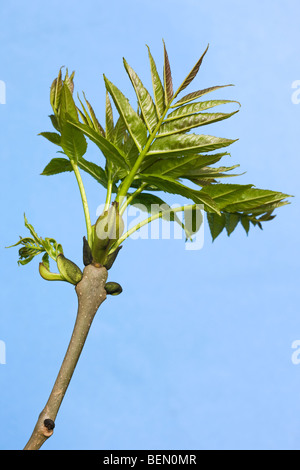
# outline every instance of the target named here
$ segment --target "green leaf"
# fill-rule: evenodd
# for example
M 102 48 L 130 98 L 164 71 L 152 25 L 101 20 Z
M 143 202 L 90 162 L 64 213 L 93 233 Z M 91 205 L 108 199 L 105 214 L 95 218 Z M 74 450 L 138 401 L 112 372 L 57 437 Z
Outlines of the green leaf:
M 49 257 L 48 253 L 45 253 L 42 258 L 42 262 L 49 271 L 50 269 L 50 264 Z
M 247 234 L 248 235 L 250 228 L 250 222 L 247 216 L 242 216 L 241 219 L 241 223 Z
M 186 134 L 188 135 L 180 134 L 178 135 L 163 137 L 155 140 L 147 154 L 148 155 L 159 155 L 159 157 L 177 155 L 184 155 L 199 152 L 207 152 L 229 146 L 237 140 L 234 140 L 206 135 Z
M 193 80 L 196 76 L 199 70 L 202 63 L 204 57 L 208 50 L 209 46 L 209 44 L 206 49 L 202 55 L 193 68 L 185 79 L 184 81 L 176 93 L 176 95 L 178 94 L 186 88 Z
M 54 127 L 56 131 L 60 132 L 60 129 L 58 121 L 56 115 L 52 114 L 50 115 L 49 116 L 49 117 L 53 126 Z
M 86 98 L 85 94 L 83 91 L 83 95 L 87 106 L 90 113 L 90 116 L 95 130 L 101 134 L 103 136 L 105 136 L 105 132 L 103 128 L 98 120 L 92 107 L 90 103 Z
M 126 126 L 122 116 L 119 116 L 113 131 L 113 142 L 118 148 L 123 149 L 123 143 L 126 132 Z
M 61 138 L 60 134 L 53 132 L 40 132 L 42 133 L 37 134 L 42 136 L 48 140 L 52 143 L 56 145 L 61 146 Z
M 61 140 L 60 144 L 64 152 L 71 160 L 78 161 L 78 159 L 84 155 L 87 149 L 87 144 L 84 135 L 77 129 L 70 125 L 69 120 L 73 120 L 78 122 L 78 117 L 77 108 L 74 101 L 72 94 L 67 84 L 64 84 L 61 91 L 61 99 L 59 111 L 59 123 L 61 130 Z
M 67 118 L 72 118 L 72 120 L 78 121 L 78 117 L 77 108 L 74 101 L 72 94 L 68 86 L 64 84 L 62 88 L 61 93 L 60 99 L 61 99 L 59 111 L 59 118 L 61 126 L 69 119 Z
M 50 161 L 41 174 L 42 175 L 48 176 L 58 174 L 60 173 L 73 171 L 73 169 L 70 160 L 63 158 L 55 158 Z
M 128 100 L 118 88 L 114 85 L 104 76 L 105 84 L 108 91 L 112 97 L 116 107 L 119 113 L 122 117 L 125 123 L 127 128 L 140 152 L 146 143 L 147 139 L 147 129 L 141 118 L 137 114 L 130 105 Z
M 113 112 L 108 92 L 106 89 L 106 95 L 105 114 L 105 136 L 111 143 L 113 140 L 114 129 Z
M 207 101 L 192 103 L 179 107 L 170 113 L 168 115 L 164 122 L 168 122 L 182 117 L 186 117 L 212 108 L 220 105 L 234 103 L 241 105 L 238 101 L 228 100 L 211 100 Z
M 127 72 L 131 81 L 137 96 L 139 105 L 143 116 L 143 118 L 150 133 L 154 130 L 158 122 L 156 110 L 151 96 L 147 90 L 143 85 L 140 79 L 136 73 L 123 58 L 124 65 Z
M 240 216 L 239 214 L 235 214 L 225 213 L 225 225 L 228 236 L 230 236 L 237 226 L 240 220 Z
M 164 89 L 165 105 L 167 106 L 171 100 L 173 96 L 173 87 L 171 70 L 168 56 L 166 48 L 164 41 L 163 40 L 164 52 L 164 66 L 163 70 L 164 82 Z
M 165 175 L 170 176 L 174 178 L 178 178 L 183 175 L 187 175 L 196 176 L 200 170 L 208 165 L 213 164 L 217 162 L 224 156 L 231 155 L 225 152 L 212 155 L 201 155 L 193 154 L 185 156 L 177 156 L 165 159 L 156 159 L 153 163 L 145 160 L 145 164 L 141 171 L 148 174 L 157 175 Z
M 185 178 L 198 185 L 203 186 L 216 182 L 216 179 L 232 177 L 241 176 L 237 174 L 226 174 L 230 171 L 240 166 L 239 165 L 235 165 L 231 167 L 220 167 L 218 168 L 204 167 L 200 169 L 196 169 L 190 170 L 183 174 L 182 173 L 182 178 Z
M 98 182 L 106 188 L 107 186 L 107 177 L 105 171 L 101 167 L 94 163 L 82 158 L 78 160 L 77 164 L 79 168 L 86 172 L 90 175 Z M 72 165 L 68 159 L 62 158 L 53 158 L 45 168 L 42 173 L 42 175 L 50 176 L 64 172 L 69 172 L 73 171 Z
M 179 182 L 169 177 L 165 176 L 154 176 L 150 175 L 140 174 L 139 177 L 142 181 L 148 182 L 152 184 L 161 190 L 168 193 L 175 194 L 191 199 L 197 204 L 203 204 L 206 211 L 210 211 L 220 213 L 219 209 L 216 203 L 208 196 L 201 191 L 195 190 L 186 186 Z
M 178 223 L 185 232 L 187 239 L 190 239 L 192 235 L 196 233 L 200 229 L 201 223 L 199 223 L 202 219 L 200 214 L 195 217 L 194 214 L 196 208 L 193 209 L 191 215 L 194 220 L 191 220 L 193 226 L 190 231 L 178 216 L 176 212 L 170 212 L 171 207 L 167 203 L 157 196 L 149 193 L 139 193 L 133 200 L 130 204 L 134 206 L 138 205 L 138 209 L 145 211 L 150 215 L 154 215 L 159 212 L 162 212 L 162 219 L 169 221 L 173 221 Z M 196 227 L 193 223 L 194 221 L 198 222 Z
M 15 244 L 7 248 L 15 247 L 19 245 L 23 245 L 19 250 L 19 259 L 18 264 L 25 265 L 34 259 L 34 257 L 40 254 L 45 252 L 55 260 L 58 254 L 63 252 L 61 245 L 57 243 L 54 239 L 46 238 L 45 240 L 38 236 L 31 224 L 29 224 L 25 214 L 24 215 L 24 220 L 26 228 L 28 229 L 33 238 L 26 237 L 24 238 L 20 237 L 20 240 Z M 48 259 L 44 253 L 43 259 L 48 260 Z
M 128 166 L 126 162 L 126 155 L 118 148 L 114 144 L 110 142 L 105 138 L 87 125 L 76 122 L 71 122 L 70 120 L 70 124 L 79 129 L 93 142 L 97 145 L 102 152 L 105 157 L 108 161 L 111 161 L 118 166 L 127 170 L 128 170 Z
M 215 123 L 229 118 L 238 112 L 237 111 L 230 113 L 209 113 L 195 114 L 185 117 L 170 121 L 165 123 L 161 126 L 157 136 L 159 138 L 161 137 L 179 133 L 180 132 L 186 132 L 193 128 L 198 127 L 209 124 Z
M 50 103 L 55 114 L 58 112 L 60 105 L 61 96 L 61 92 L 63 85 L 61 69 L 60 68 L 58 76 L 53 82 L 50 89 Z
M 64 152 L 70 159 L 76 162 L 86 153 L 87 147 L 87 143 L 85 138 L 83 134 L 77 129 L 72 125 L 67 122 L 63 124 L 62 130 L 61 141 L 61 146 Z
M 39 237 L 31 224 L 29 224 L 25 214 L 24 215 L 24 220 L 25 226 L 30 232 L 36 243 L 39 244 L 41 240 L 40 237 Z
M 225 215 L 223 214 L 219 215 L 214 213 L 207 213 L 207 218 L 209 226 L 213 241 L 220 235 L 225 227 L 226 221 Z
M 91 176 L 99 183 L 106 188 L 107 188 L 108 182 L 107 177 L 105 172 L 101 167 L 94 163 L 86 160 L 82 157 L 78 162 L 78 167 L 87 173 Z M 113 189 L 116 190 L 116 188 Z
M 64 82 L 67 86 L 72 95 L 74 90 L 74 85 L 73 80 L 75 75 L 75 71 L 73 71 L 70 77 L 68 73 L 68 69 L 67 67 Z
M 229 85 L 215 86 L 193 92 L 186 95 L 178 101 L 173 105 L 169 106 L 172 108 L 188 103 L 202 96 L 218 89 L 234 85 L 230 84 Z
M 254 209 L 266 204 L 275 203 L 292 196 L 278 192 L 267 190 L 263 190 L 251 187 L 250 185 L 217 184 L 219 185 L 212 185 L 201 190 L 209 195 L 218 205 L 221 210 L 225 210 L 226 212 L 251 211 Z
M 276 209 L 283 206 L 290 204 L 288 201 L 278 201 L 280 202 L 276 202 L 265 204 L 263 204 L 255 208 L 251 208 L 250 210 L 244 210 L 243 213 L 250 213 L 253 215 L 260 215 L 268 212 L 272 212 Z M 293 197 L 291 196 L 290 196 L 288 197 Z
M 152 82 L 154 98 L 158 117 L 159 118 L 161 117 L 165 109 L 164 96 L 164 91 L 163 86 L 161 80 L 157 71 L 156 65 L 150 51 L 149 47 L 147 46 L 148 50 L 150 65 Z
M 81 100 L 79 96 L 79 94 L 77 94 L 77 96 L 82 108 L 82 112 L 77 106 L 77 110 L 84 123 L 88 125 L 92 128 L 94 129 L 94 126 L 91 118 L 86 108 Z

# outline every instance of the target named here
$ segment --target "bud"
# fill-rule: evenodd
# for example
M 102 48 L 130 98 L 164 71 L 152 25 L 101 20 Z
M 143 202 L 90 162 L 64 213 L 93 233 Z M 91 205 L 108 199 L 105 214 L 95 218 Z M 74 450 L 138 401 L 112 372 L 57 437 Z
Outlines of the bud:
M 74 285 L 77 285 L 81 280 L 83 276 L 83 275 L 79 267 L 74 263 L 70 260 L 66 258 L 63 254 L 60 254 L 57 258 L 57 265 L 60 273 L 64 280 Z
M 83 237 L 83 263 L 86 267 L 87 266 L 91 264 L 93 260 L 92 253 L 91 249 L 87 240 L 86 237 Z
M 117 202 L 113 202 L 110 208 L 101 215 L 98 219 L 94 227 L 94 241 L 92 250 L 93 260 L 102 264 L 103 264 L 106 258 L 109 249 L 115 241 L 120 238 L 124 230 L 124 223 L 122 218 L 119 212 L 119 205 Z
M 104 263 L 104 267 L 108 270 L 111 268 L 115 261 L 118 254 L 122 247 L 123 246 L 118 246 L 113 252 L 107 255 L 105 260 Z
M 120 284 L 119 284 L 115 282 L 109 282 L 105 284 L 105 289 L 108 295 L 117 295 L 121 294 L 123 290 Z

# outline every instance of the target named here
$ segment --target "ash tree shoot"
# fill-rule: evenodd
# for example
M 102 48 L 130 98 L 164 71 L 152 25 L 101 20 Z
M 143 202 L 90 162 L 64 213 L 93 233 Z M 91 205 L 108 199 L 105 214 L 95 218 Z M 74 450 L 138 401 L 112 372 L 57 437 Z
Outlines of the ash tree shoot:
M 56 417 L 77 363 L 96 312 L 107 297 L 120 294 L 123 289 L 118 283 L 108 279 L 108 273 L 128 237 L 143 226 L 161 218 L 180 223 L 187 239 L 191 239 L 201 224 L 196 222 L 191 229 L 179 216 L 181 212 L 196 216 L 200 207 L 204 207 L 213 241 L 225 228 L 229 236 L 240 223 L 248 235 L 251 226 L 262 228 L 263 224 L 275 217 L 274 210 L 288 203 L 288 195 L 280 192 L 259 189 L 250 184 L 246 185 L 222 183 L 223 178 L 237 176 L 231 172 L 238 166 L 213 166 L 221 161 L 226 161 L 230 154 L 225 151 L 235 140 L 194 133 L 194 129 L 230 118 L 239 111 L 230 112 L 218 111 L 229 105 L 239 108 L 240 104 L 236 101 L 215 99 L 203 100 L 210 93 L 230 85 L 216 86 L 182 94 L 196 77 L 208 48 L 174 93 L 168 54 L 164 43 L 163 47 L 164 59 L 162 79 L 158 73 L 156 64 L 148 47 L 153 96 L 147 91 L 138 75 L 124 59 L 124 67 L 138 99 L 134 109 L 122 92 L 105 76 L 106 97 L 105 104 L 105 122 L 102 126 L 85 94 L 74 99 L 74 71 L 70 76 L 67 69 L 63 78 L 61 68 L 50 89 L 50 101 L 53 113 L 49 116 L 54 130 L 40 134 L 59 148 L 60 156 L 51 160 L 44 170 L 42 175 L 54 175 L 64 172 L 73 172 L 78 183 L 85 219 L 86 233 L 83 239 L 83 270 L 68 259 L 62 246 L 54 238 L 41 238 L 25 216 L 25 225 L 31 235 L 19 240 L 14 246 L 19 246 L 19 264 L 25 265 L 41 254 L 39 273 L 45 280 L 67 282 L 74 285 L 78 300 L 78 311 L 72 336 L 58 375 L 48 400 L 25 447 L 26 450 L 38 450 L 53 433 Z M 91 221 L 86 193 L 81 176 L 82 171 L 86 172 L 107 190 L 104 209 L 97 220 Z M 126 231 L 123 220 L 124 211 L 132 204 L 142 205 L 148 213 L 143 221 Z M 96 145 L 105 159 L 103 167 L 86 159 L 87 140 Z M 163 198 L 171 194 L 183 197 L 188 202 L 181 207 L 171 208 Z M 164 208 L 153 213 L 150 208 L 154 204 Z M 118 114 L 117 119 L 113 118 L 113 105 Z M 50 267 L 50 259 L 57 269 Z M 217 108 L 217 112 L 211 112 L 212 108 Z

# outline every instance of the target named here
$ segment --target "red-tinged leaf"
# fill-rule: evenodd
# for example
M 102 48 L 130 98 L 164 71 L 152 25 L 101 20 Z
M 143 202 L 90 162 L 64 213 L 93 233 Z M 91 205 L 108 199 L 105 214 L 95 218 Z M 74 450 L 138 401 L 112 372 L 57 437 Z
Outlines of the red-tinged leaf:
M 173 85 L 172 78 L 171 69 L 165 44 L 163 41 L 164 47 L 164 67 L 163 71 L 164 77 L 164 88 L 165 100 L 165 104 L 168 105 L 171 100 L 173 96 Z
M 151 54 L 149 47 L 147 45 L 148 51 L 150 64 L 152 83 L 155 103 L 157 114 L 159 118 L 160 118 L 163 113 L 165 109 L 164 96 L 164 91 L 163 86 L 161 80 L 157 71 L 157 68 L 154 60 Z
M 188 94 L 183 97 L 173 105 L 169 106 L 172 108 L 185 104 L 198 98 L 213 91 L 218 90 L 218 89 L 230 86 L 235 86 L 231 84 L 227 85 L 219 86 L 215 86 L 193 92 Z
M 206 49 L 198 61 L 188 75 L 176 93 L 176 96 L 188 86 L 196 76 L 199 70 L 202 63 L 203 59 L 207 52 L 207 50 L 208 52 L 209 44 Z

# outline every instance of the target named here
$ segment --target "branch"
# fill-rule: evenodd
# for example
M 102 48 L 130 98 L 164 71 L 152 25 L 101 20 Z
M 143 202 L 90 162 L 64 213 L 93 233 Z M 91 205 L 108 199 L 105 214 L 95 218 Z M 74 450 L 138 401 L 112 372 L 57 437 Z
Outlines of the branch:
M 43 444 L 53 433 L 55 425 L 55 420 L 76 366 L 82 350 L 95 314 L 102 303 L 106 298 L 105 284 L 107 279 L 107 270 L 103 267 L 96 267 L 91 264 L 84 268 L 83 279 L 78 283 L 75 289 L 78 297 L 78 311 L 76 320 L 70 343 L 55 383 L 46 405 L 40 414 L 38 420 L 31 436 L 24 450 L 38 450 Z

